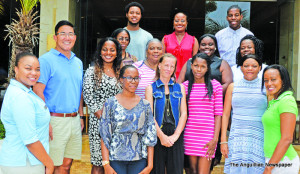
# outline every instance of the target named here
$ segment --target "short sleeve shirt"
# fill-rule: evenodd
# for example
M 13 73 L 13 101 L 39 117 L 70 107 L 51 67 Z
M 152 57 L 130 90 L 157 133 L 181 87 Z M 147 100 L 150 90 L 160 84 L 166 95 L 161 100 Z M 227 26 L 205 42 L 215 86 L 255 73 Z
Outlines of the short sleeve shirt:
M 253 35 L 253 33 L 247 29 L 243 27 L 241 27 L 237 30 L 234 30 L 229 27 L 226 27 L 215 34 L 217 40 L 219 53 L 221 58 L 227 61 L 230 66 L 231 67 L 235 65 L 236 65 L 236 51 L 239 46 L 240 42 L 240 41 L 244 36 L 249 35 Z
M 149 40 L 153 39 L 153 38 L 152 34 L 151 34 L 145 30 L 141 28 L 138 30 L 134 31 L 128 30 L 128 31 L 130 35 L 130 42 L 126 50 L 128 52 L 132 55 L 136 56 L 138 60 L 145 60 L 146 54 L 146 45 Z M 126 26 L 125 29 L 127 29 Z
M 109 159 L 112 161 L 132 161 L 139 160 L 143 158 L 147 159 L 147 146 L 155 146 L 157 139 L 155 124 L 153 115 L 151 109 L 150 104 L 146 99 L 141 99 L 138 104 L 131 109 L 127 109 L 122 106 L 115 97 L 111 97 L 104 104 L 102 116 L 99 122 L 99 131 L 102 139 L 104 143 L 109 151 Z
M 139 75 L 141 79 L 139 82 L 139 84 L 135 92 L 138 95 L 142 98 L 144 99 L 145 97 L 145 90 L 147 86 L 151 85 L 154 81 L 155 76 L 156 72 L 145 64 L 144 61 L 138 61 L 133 64 L 133 66 L 137 67 L 139 74 Z
M 1 120 L 5 127 L 6 133 L 6 137 L 2 145 L 0 153 L 0 165 L 7 166 L 26 166 L 26 159 L 28 158 L 31 165 L 37 165 L 42 164 L 28 149 L 26 145 L 34 143 L 40 141 L 47 153 L 49 153 L 49 130 L 50 114 L 45 102 L 30 89 L 26 87 L 18 81 L 11 79 L 9 87 L 8 87 L 4 97 L 1 113 Z
M 298 114 L 298 110 L 296 102 L 292 92 L 291 91 L 287 91 L 283 93 L 275 100 L 276 99 L 274 99 L 269 102 L 269 105 L 262 118 L 262 122 L 264 127 L 264 149 L 265 157 L 271 158 L 279 141 L 281 137 L 280 124 L 280 114 L 285 113 L 291 113 L 296 115 L 297 118 Z M 297 153 L 291 144 L 288 149 L 283 158 L 286 156 L 291 160 L 294 159 L 297 155 Z
M 50 112 L 61 113 L 72 113 L 78 111 L 81 95 L 83 78 L 83 66 L 82 61 L 78 58 L 72 52 L 70 59 L 55 49 L 51 49 L 50 51 L 43 55 L 39 58 L 40 68 L 41 73 L 38 82 L 42 83 L 46 86 L 44 92 L 45 99 L 46 103 L 49 108 Z

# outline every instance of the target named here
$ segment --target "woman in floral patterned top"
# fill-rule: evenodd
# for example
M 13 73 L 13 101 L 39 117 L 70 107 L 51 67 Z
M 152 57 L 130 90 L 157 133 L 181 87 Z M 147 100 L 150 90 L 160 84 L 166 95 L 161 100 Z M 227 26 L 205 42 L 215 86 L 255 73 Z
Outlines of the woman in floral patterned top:
M 110 98 L 105 102 L 102 116 L 100 120 L 100 125 L 101 145 L 103 161 L 103 166 L 106 173 L 131 174 L 146 173 L 150 173 L 153 167 L 153 159 L 154 147 L 157 141 L 156 134 L 156 130 L 153 116 L 149 102 L 135 94 L 135 91 L 138 85 L 140 79 L 138 71 L 133 65 L 125 65 L 120 72 L 120 81 L 124 90 L 115 96 Z
M 98 130 L 99 126 L 99 119 L 102 113 L 102 108 L 104 103 L 106 99 L 117 94 L 121 91 L 121 87 L 117 79 L 119 72 L 121 61 L 121 47 L 117 40 L 110 38 L 104 38 L 99 42 L 95 56 L 95 65 L 87 69 L 84 76 L 83 85 L 83 96 L 84 100 L 88 107 L 91 112 L 89 119 L 89 141 L 91 156 L 91 164 L 93 165 L 91 173 L 94 174 L 99 173 L 103 173 L 102 160 L 101 152 L 100 137 Z

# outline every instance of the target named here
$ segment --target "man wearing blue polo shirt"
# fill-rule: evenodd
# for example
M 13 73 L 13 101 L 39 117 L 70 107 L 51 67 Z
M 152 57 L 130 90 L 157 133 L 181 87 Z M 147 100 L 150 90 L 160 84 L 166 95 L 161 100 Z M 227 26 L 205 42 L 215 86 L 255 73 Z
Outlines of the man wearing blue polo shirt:
M 75 44 L 76 38 L 73 26 L 69 21 L 59 21 L 55 28 L 55 32 L 54 39 L 56 43 L 56 47 L 40 57 L 39 59 L 40 65 L 40 77 L 37 84 L 33 88 L 34 92 L 44 100 L 50 111 L 51 116 L 49 134 L 51 139 L 50 144 L 50 152 L 49 154 L 54 163 L 55 169 L 54 173 L 65 174 L 70 173 L 70 169 L 72 164 L 73 159 L 80 159 L 82 147 L 81 126 L 83 122 L 77 114 L 81 99 L 83 71 L 83 65 L 81 60 L 75 56 L 75 55 L 71 50 Z

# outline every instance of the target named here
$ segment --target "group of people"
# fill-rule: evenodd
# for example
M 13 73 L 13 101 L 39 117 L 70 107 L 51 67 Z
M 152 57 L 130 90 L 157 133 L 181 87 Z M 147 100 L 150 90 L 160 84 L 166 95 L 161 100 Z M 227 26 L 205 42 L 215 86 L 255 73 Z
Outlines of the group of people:
M 90 111 L 89 124 L 89 139 L 92 169 L 91 173 L 146 174 L 181 173 L 209 173 L 223 154 L 225 158 L 224 173 L 280 173 L 299 173 L 299 158 L 292 144 L 298 110 L 288 72 L 282 65 L 263 65 L 263 42 L 254 36 L 252 32 L 239 25 L 242 18 L 241 9 L 234 4 L 227 11 L 228 27 L 220 31 L 216 35 L 206 34 L 197 39 L 186 32 L 188 22 L 187 15 L 182 12 L 175 14 L 173 24 L 174 32 L 163 37 L 162 41 L 153 37 L 150 33 L 140 28 L 139 23 L 144 11 L 143 5 L 132 1 L 125 8 L 128 25 L 124 28 L 116 29 L 111 36 L 103 39 L 99 42 L 93 59 L 94 65 L 88 68 L 84 75 L 82 61 L 71 51 L 76 40 L 76 36 L 73 25 L 67 21 L 61 21 L 56 25 L 54 38 L 57 46 L 39 58 L 28 52 L 17 54 L 15 66 L 15 76 L 11 81 L 5 95 L 1 112 L 1 118 L 6 130 L 6 136 L 0 152 L 0 171 L 4 174 L 18 173 L 31 174 L 69 173 L 73 159 L 81 159 L 81 132 L 83 128 L 83 103 L 85 102 Z

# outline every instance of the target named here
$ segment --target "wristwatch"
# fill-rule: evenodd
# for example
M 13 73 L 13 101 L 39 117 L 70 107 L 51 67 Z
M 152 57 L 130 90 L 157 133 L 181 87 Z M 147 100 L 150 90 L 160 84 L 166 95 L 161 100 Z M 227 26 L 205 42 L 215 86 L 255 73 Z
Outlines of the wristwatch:
M 85 116 L 80 116 L 80 119 L 84 119 Z

